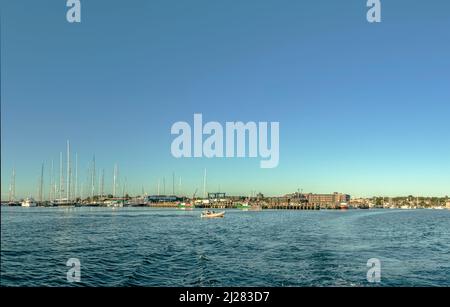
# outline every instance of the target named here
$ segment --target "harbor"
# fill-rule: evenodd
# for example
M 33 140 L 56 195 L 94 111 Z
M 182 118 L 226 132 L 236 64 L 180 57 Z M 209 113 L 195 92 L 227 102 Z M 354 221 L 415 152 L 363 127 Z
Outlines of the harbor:
M 387 198 L 377 197 L 362 199 L 348 200 L 348 202 L 320 201 L 310 203 L 305 195 L 301 195 L 300 200 L 297 196 L 288 195 L 277 197 L 266 197 L 262 196 L 253 198 L 247 198 L 243 196 L 225 196 L 224 192 L 224 197 L 219 199 L 209 198 L 191 198 L 183 196 L 168 196 L 164 195 L 115 197 L 103 196 L 95 196 L 94 198 L 78 199 L 67 201 L 66 199 L 53 201 L 51 200 L 37 201 L 32 198 L 27 198 L 16 201 L 2 201 L 1 206 L 44 207 L 138 207 L 161 208 L 171 208 L 184 210 L 201 209 L 238 209 L 246 211 L 277 210 L 348 210 L 357 209 L 361 210 L 376 209 L 401 209 L 405 210 L 420 209 L 450 209 L 450 199 L 447 197 L 440 198 L 422 197 L 407 197 Z M 338 193 L 328 194 L 330 199 Z
M 337 210 L 360 209 L 450 209 L 450 199 L 447 195 L 443 197 L 431 197 L 414 195 L 392 197 L 386 196 L 378 196 L 353 198 L 348 194 L 339 192 L 325 193 L 304 193 L 300 187 L 295 192 L 277 196 L 266 196 L 261 192 L 252 191 L 247 195 L 230 195 L 222 191 L 209 191 L 207 172 L 205 167 L 201 178 L 202 188 L 201 194 L 198 187 L 192 186 L 182 187 L 182 176 L 176 177 L 175 172 L 171 174 L 171 180 L 166 180 L 166 176 L 161 176 L 156 180 L 153 195 L 142 184 L 141 193 L 131 194 L 130 190 L 136 191 L 136 186 L 132 187 L 125 175 L 120 176 L 118 163 L 114 163 L 110 171 L 109 181 L 107 177 L 108 170 L 100 166 L 95 154 L 88 161 L 88 167 L 83 173 L 80 169 L 79 152 L 74 152 L 69 139 L 66 143 L 65 154 L 59 151 L 59 169 L 53 158 L 41 163 L 39 167 L 39 177 L 36 189 L 37 199 L 28 192 L 28 197 L 18 198 L 16 183 L 18 176 L 26 177 L 29 175 L 18 173 L 15 167 L 12 167 L 8 190 L 8 199 L 1 202 L 2 206 L 45 207 L 140 207 L 173 208 L 188 210 L 195 208 L 204 209 L 236 209 L 256 211 L 267 210 Z M 190 195 L 186 194 L 189 190 L 194 192 Z

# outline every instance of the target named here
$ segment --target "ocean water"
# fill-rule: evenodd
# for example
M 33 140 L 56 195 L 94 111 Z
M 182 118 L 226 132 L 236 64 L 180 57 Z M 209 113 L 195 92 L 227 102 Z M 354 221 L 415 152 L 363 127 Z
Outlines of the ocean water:
M 185 211 L 174 209 L 128 208 L 37 208 L 3 207 L 1 211 L 1 286 L 450 286 L 450 210 L 384 210 L 312 211 L 272 211 L 248 212 L 236 210 L 228 210 L 224 219 L 201 220 L 199 210 Z M 381 263 L 381 283 L 367 282 L 367 260 L 377 257 Z M 68 283 L 66 262 L 70 258 L 79 258 L 81 278 L 79 283 Z

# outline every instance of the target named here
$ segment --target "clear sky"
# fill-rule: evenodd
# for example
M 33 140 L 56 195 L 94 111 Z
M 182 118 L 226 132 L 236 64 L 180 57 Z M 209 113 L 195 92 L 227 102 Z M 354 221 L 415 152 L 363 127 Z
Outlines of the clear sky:
M 207 190 L 248 195 L 253 189 L 268 195 L 278 195 L 302 189 L 306 192 L 325 193 L 337 191 L 357 196 L 388 195 L 429 195 L 444 196 L 450 192 L 450 0 L 417 1 L 382 1 L 382 23 L 372 25 L 366 21 L 366 0 L 327 1 L 323 0 L 134 0 L 130 1 L 82 0 L 82 24 L 69 24 L 66 19 L 65 1 L 1 0 L 1 197 L 7 198 L 11 170 L 15 165 L 17 197 L 36 196 L 41 164 L 45 162 L 45 182 L 47 194 L 51 158 L 58 166 L 60 150 L 64 152 L 67 138 L 79 156 L 80 185 L 86 182 L 88 164 L 95 153 L 98 169 L 106 169 L 106 190 L 110 192 L 114 162 L 119 164 L 121 183 L 126 178 L 129 193 L 140 193 L 142 185 L 147 193 L 156 193 L 158 179 L 166 178 L 166 193 L 172 190 L 172 172 L 182 177 L 181 191 L 190 195 L 198 188 L 202 191 L 203 169 L 207 169 Z M 193 113 L 202 113 L 205 121 L 280 121 L 280 163 L 276 169 L 259 169 L 259 159 L 174 159 L 170 153 L 171 125 L 178 120 L 193 122 Z

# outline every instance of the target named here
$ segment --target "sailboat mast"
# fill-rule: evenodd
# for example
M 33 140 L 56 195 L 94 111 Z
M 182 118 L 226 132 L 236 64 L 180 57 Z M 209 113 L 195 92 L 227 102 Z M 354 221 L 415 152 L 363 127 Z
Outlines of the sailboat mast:
M 101 194 L 101 176 L 99 173 L 98 178 L 98 183 L 97 190 L 98 188 L 98 193 L 101 197 L 102 192 Z
M 53 199 L 53 183 L 54 177 L 53 179 L 54 165 L 54 161 L 52 158 L 51 162 L 50 173 L 50 177 L 49 194 L 49 200 L 52 201 Z
M 9 200 L 10 202 L 14 201 L 15 195 L 15 168 L 13 167 L 11 178 L 9 189 Z
M 91 183 L 91 200 L 93 199 L 95 190 L 95 167 L 96 169 L 95 162 L 95 155 L 94 155 L 92 164 Z
M 103 167 L 102 171 L 101 182 L 101 194 L 103 197 L 104 193 L 104 176 L 105 170 Z
M 205 199 L 206 197 L 206 181 L 207 171 L 205 167 L 204 171 L 203 186 L 203 193 Z
M 75 185 L 74 198 L 77 199 L 78 195 L 78 155 L 79 154 L 75 153 Z
M 67 142 L 67 168 L 66 172 L 67 176 L 67 181 L 66 196 L 68 203 L 70 200 L 70 184 L 71 178 L 70 161 L 70 144 L 68 139 Z
M 117 164 L 116 162 L 114 166 L 113 179 L 113 197 L 116 197 L 116 188 L 117 184 L 118 168 Z
M 59 191 L 59 196 L 60 202 L 62 198 L 63 182 L 63 165 L 62 156 L 62 152 L 60 152 L 60 173 L 59 180 L 60 178 Z
M 12 173 L 13 178 L 12 195 L 12 199 L 14 202 L 16 195 L 16 171 L 14 166 L 13 171 L 13 175 Z
M 40 182 L 39 189 L 39 198 L 40 202 L 43 202 L 43 184 L 44 168 L 44 163 L 42 163 L 41 170 Z

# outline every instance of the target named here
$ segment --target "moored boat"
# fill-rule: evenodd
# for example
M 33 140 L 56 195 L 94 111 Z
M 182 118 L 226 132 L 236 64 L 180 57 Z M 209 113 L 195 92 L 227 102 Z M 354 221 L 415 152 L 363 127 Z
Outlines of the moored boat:
M 118 200 L 111 200 L 113 201 L 109 201 L 105 202 L 106 206 L 109 207 L 115 208 L 119 207 L 123 207 L 123 202 Z
M 339 207 L 341 210 L 345 210 L 349 209 L 349 205 L 346 203 L 340 203 Z
M 237 203 L 236 206 L 237 210 L 238 209 L 248 210 L 250 207 L 248 203 Z
M 26 198 L 21 204 L 22 207 L 35 207 L 37 205 L 35 201 L 31 198 Z
M 180 209 L 185 210 L 191 210 L 195 208 L 195 206 L 193 204 L 189 203 L 180 203 L 176 206 Z

